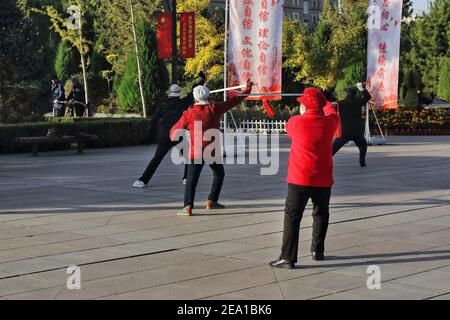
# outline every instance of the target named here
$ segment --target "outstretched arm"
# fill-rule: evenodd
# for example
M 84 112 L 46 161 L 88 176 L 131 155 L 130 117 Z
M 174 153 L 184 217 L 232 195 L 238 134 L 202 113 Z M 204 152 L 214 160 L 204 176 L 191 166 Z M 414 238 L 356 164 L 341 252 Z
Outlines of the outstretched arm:
M 371 99 L 371 95 L 370 95 L 369 91 L 365 90 L 362 92 L 363 96 L 363 100 L 362 100 L 364 105 L 368 103 Z
M 339 121 L 339 115 L 337 111 L 338 106 L 337 104 L 333 105 L 333 104 L 329 102 L 328 101 L 326 105 L 323 109 L 324 115 L 328 118 L 334 120 L 337 129 L 340 119 Z
M 215 104 L 216 110 L 216 112 L 222 113 L 222 114 L 227 112 L 241 103 L 247 97 L 238 95 L 224 102 L 218 103 Z M 241 94 L 248 94 L 252 91 L 251 90 L 253 84 L 249 79 L 246 84 L 246 88 L 242 91 L 241 90 Z

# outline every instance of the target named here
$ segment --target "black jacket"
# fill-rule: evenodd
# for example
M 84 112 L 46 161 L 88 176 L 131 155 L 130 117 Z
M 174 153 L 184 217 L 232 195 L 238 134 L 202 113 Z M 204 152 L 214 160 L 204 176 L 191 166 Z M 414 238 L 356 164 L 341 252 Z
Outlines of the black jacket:
M 366 105 L 370 100 L 371 96 L 367 90 L 362 92 L 363 98 L 348 95 L 345 99 L 339 102 L 339 110 L 342 132 L 342 137 L 358 137 L 362 134 L 361 115 L 361 111 L 362 107 Z
M 56 108 L 61 106 L 64 104 L 58 103 L 54 103 L 54 101 L 64 101 L 65 99 L 65 94 L 63 84 L 62 86 L 61 82 L 56 82 L 58 83 L 52 84 L 52 99 L 54 107 L 56 107 Z
M 73 87 L 71 92 L 70 93 L 67 98 L 68 101 L 72 100 L 84 103 L 85 97 L 84 89 L 82 85 L 80 84 L 78 84 Z
M 157 108 L 150 122 L 149 135 L 150 136 L 158 122 L 162 119 L 162 139 L 166 139 L 170 140 L 169 134 L 172 127 L 181 117 L 182 113 L 188 109 L 194 102 L 193 95 L 192 93 L 182 99 L 178 98 L 168 98 L 168 100 Z
M 155 111 L 152 118 L 150 123 L 150 127 L 148 133 L 148 137 L 149 141 L 151 140 L 153 131 L 157 124 L 162 118 L 162 134 L 161 139 L 166 139 L 170 141 L 170 131 L 174 124 L 178 122 L 182 115 L 188 108 L 194 104 L 193 90 L 196 86 L 205 84 L 206 78 L 202 71 L 199 75 L 199 79 L 194 83 L 192 89 L 188 95 L 182 99 L 178 98 L 168 98 L 166 102 L 160 105 Z

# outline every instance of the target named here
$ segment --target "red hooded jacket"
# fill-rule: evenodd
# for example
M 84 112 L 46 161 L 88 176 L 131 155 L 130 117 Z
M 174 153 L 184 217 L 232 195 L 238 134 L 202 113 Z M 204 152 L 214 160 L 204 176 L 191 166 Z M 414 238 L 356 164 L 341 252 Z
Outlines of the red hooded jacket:
M 295 116 L 291 117 L 287 124 L 287 133 L 291 140 L 291 148 L 288 165 L 288 171 L 287 182 L 292 184 L 315 187 L 330 187 L 334 184 L 333 175 L 332 146 L 333 137 L 338 126 L 339 118 L 336 109 L 328 102 L 323 94 L 319 89 L 309 88 L 304 91 L 304 95 L 298 99 L 306 108 L 306 112 L 301 116 Z
M 176 131 L 179 129 L 188 129 L 190 134 L 190 159 L 202 158 L 205 147 L 212 143 L 204 138 L 205 131 L 212 129 L 220 129 L 220 120 L 223 114 L 227 112 L 234 107 L 240 104 L 246 97 L 244 96 L 236 96 L 224 102 L 218 103 L 213 103 L 206 105 L 195 105 L 185 111 L 177 123 L 172 128 L 170 132 L 170 137 L 173 141 Z M 251 92 L 251 84 L 247 84 L 247 88 L 241 93 L 246 94 Z M 194 130 L 196 122 L 202 126 L 202 133 L 198 130 Z M 202 146 L 201 147 L 196 153 L 195 146 Z

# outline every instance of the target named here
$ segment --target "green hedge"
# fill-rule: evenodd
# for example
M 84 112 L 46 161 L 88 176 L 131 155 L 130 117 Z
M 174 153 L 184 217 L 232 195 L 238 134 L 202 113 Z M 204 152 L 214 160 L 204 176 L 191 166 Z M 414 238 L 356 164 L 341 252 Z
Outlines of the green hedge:
M 55 128 L 58 136 L 73 135 L 79 132 L 85 132 L 91 134 L 98 135 L 98 141 L 90 143 L 90 147 L 98 148 L 140 145 L 151 142 L 148 137 L 148 132 L 150 121 L 149 119 L 122 119 L 118 120 L 109 120 L 81 121 L 52 123 L 46 122 L 4 125 L 0 125 L 0 153 L 30 152 L 31 147 L 23 144 L 17 143 L 14 139 L 21 137 L 46 136 L 49 128 Z M 51 145 L 47 146 L 43 145 L 39 150 L 60 150 L 62 146 Z M 153 135 L 152 140 L 156 140 L 159 129 Z

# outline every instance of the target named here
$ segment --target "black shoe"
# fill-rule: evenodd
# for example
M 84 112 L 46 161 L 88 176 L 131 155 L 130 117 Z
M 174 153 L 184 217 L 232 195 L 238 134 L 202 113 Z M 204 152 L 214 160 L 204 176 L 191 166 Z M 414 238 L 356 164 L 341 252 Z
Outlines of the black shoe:
M 312 253 L 312 259 L 315 261 L 323 261 L 324 259 L 324 255 L 323 253 L 313 252 Z
M 364 162 L 360 162 L 360 166 L 362 167 L 366 167 L 367 165 L 365 161 Z
M 271 261 L 269 265 L 274 268 L 281 268 L 290 269 L 294 269 L 294 262 L 287 260 L 279 258 L 277 260 L 273 261 Z

